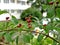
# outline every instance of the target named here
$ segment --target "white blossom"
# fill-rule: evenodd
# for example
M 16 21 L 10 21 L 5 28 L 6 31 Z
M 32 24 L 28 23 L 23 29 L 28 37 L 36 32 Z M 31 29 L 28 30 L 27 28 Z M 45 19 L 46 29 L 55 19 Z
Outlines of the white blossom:
M 47 24 L 46 25 L 48 24 L 48 21 L 47 20 L 43 20 L 43 25 Z
M 38 38 L 40 32 L 41 33 L 45 33 L 44 29 L 40 29 L 39 27 L 35 27 L 34 31 L 38 30 L 39 34 L 38 32 L 36 36 L 35 34 L 37 33 L 33 33 L 34 38 Z
M 47 12 L 43 12 L 43 17 L 46 17 L 47 16 Z
M 58 17 L 55 17 L 53 20 L 53 21 L 60 20 Z

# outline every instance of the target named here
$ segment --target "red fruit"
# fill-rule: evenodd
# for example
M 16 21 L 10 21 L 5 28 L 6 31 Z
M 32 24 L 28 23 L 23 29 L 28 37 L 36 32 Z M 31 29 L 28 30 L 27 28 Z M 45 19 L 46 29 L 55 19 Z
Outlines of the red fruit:
M 17 26 L 19 29 L 22 25 L 23 24 L 18 24 Z
M 54 2 L 49 2 L 50 5 L 53 5 Z
M 29 18 L 27 21 L 28 23 L 32 22 Z
M 10 17 L 6 17 L 6 20 L 10 19 L 8 18 Z
M 43 26 L 47 26 L 45 23 Z
M 56 3 L 57 4 L 59 4 L 58 0 Z

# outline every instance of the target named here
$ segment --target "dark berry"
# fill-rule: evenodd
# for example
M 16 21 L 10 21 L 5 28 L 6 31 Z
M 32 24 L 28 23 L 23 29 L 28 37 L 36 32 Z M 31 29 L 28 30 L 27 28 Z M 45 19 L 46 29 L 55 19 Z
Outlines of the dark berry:
M 29 18 L 27 21 L 28 23 L 32 22 Z
M 17 26 L 19 29 L 22 25 L 23 24 L 18 24 Z
M 43 26 L 47 26 L 45 23 Z
M 59 4 L 58 0 L 56 3 L 57 4 Z
M 27 1 L 27 4 L 29 4 L 29 1 Z
M 54 2 L 49 2 L 49 5 L 53 5 Z
M 6 20 L 10 19 L 8 18 L 10 17 L 6 17 Z

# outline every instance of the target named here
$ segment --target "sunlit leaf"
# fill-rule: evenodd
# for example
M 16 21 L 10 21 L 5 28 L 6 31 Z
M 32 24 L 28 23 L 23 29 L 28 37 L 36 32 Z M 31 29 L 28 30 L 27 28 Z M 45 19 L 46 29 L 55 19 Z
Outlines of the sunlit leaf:
M 56 11 L 56 16 L 60 18 L 60 8 L 57 8 Z
M 15 16 L 12 15 L 11 17 L 12 17 L 11 21 L 15 24 L 18 24 L 18 21 Z
M 9 13 L 5 10 L 0 10 L 0 15 L 5 13 Z
M 18 41 L 19 37 L 17 35 L 16 40 L 16 45 L 18 45 Z
M 7 32 L 4 36 L 5 38 L 8 42 L 12 42 L 13 41 L 10 34 L 8 33 Z

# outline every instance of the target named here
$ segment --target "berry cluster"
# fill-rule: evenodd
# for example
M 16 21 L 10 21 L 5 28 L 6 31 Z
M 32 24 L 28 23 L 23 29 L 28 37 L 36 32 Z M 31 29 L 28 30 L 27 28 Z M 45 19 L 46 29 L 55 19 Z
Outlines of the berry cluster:
M 25 17 L 26 22 L 27 21 L 29 29 L 30 28 L 32 28 L 31 22 L 32 22 L 31 18 L 33 17 L 31 16 L 27 17 Z

